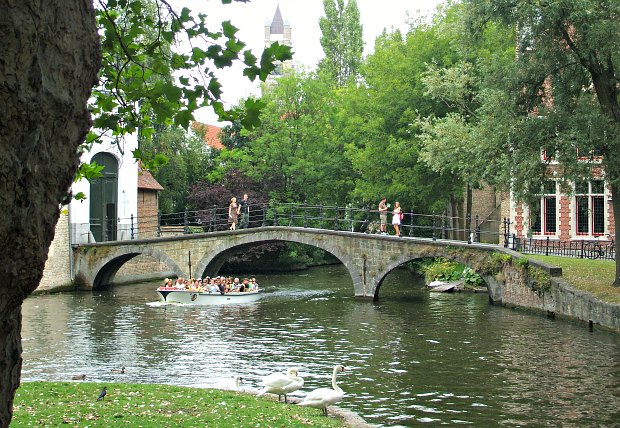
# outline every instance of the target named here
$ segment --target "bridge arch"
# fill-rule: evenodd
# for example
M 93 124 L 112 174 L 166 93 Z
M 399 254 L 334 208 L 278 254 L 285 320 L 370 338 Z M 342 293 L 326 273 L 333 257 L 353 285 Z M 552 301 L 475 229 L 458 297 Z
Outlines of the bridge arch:
M 487 257 L 487 253 L 477 253 L 457 251 L 450 250 L 448 247 L 425 247 L 420 251 L 405 252 L 400 257 L 394 258 L 379 271 L 376 277 L 375 287 L 373 291 L 373 299 L 378 301 L 380 289 L 385 279 L 389 273 L 398 267 L 403 265 L 408 262 L 419 259 L 426 258 L 436 258 L 440 257 L 460 263 L 476 270 L 476 266 L 479 266 L 483 259 Z M 483 275 L 485 285 L 489 290 L 489 284 Z
M 315 236 L 311 236 L 288 234 L 285 236 L 274 237 L 273 234 L 267 234 L 261 238 L 254 235 L 247 235 L 247 237 L 238 239 L 233 245 L 223 242 L 209 248 L 208 252 L 204 254 L 196 265 L 192 274 L 194 277 L 215 276 L 224 263 L 227 256 L 238 252 L 241 248 L 272 242 L 291 242 L 303 244 L 322 249 L 337 258 L 347 269 L 353 282 L 356 293 L 360 287 L 356 287 L 355 274 L 358 270 L 356 266 L 352 263 L 350 255 L 342 251 L 342 248 L 327 239 L 319 239 Z
M 160 262 L 165 264 L 168 268 L 178 276 L 182 276 L 183 272 L 176 262 L 163 252 L 156 248 L 143 245 L 131 245 L 113 249 L 107 248 L 95 248 L 90 251 L 98 251 L 104 254 L 94 263 L 89 268 L 87 273 L 82 270 L 76 277 L 76 281 L 85 288 L 96 290 L 102 289 L 109 285 L 120 268 L 127 262 L 137 256 L 142 255 L 147 255 Z

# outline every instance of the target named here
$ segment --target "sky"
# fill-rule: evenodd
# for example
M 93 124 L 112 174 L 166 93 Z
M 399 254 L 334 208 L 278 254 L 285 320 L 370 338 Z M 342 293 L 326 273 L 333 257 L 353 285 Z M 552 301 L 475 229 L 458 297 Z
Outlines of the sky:
M 295 63 L 309 69 L 314 69 L 319 60 L 324 56 L 320 43 L 321 32 L 318 24 L 320 17 L 324 16 L 323 0 L 252 0 L 248 3 L 234 3 L 222 6 L 221 0 L 175 0 L 170 2 L 179 8 L 185 6 L 196 12 L 206 13 L 208 22 L 216 28 L 220 28 L 220 23 L 224 20 L 231 20 L 232 24 L 239 29 L 238 36 L 258 58 L 262 52 L 264 44 L 264 26 L 271 22 L 278 4 L 284 20 L 292 26 L 292 40 Z M 443 0 L 357 0 L 364 37 L 364 57 L 373 51 L 375 38 L 385 29 L 389 31 L 399 29 L 406 32 L 409 20 L 430 15 Z M 258 84 L 251 82 L 242 75 L 242 66 L 238 66 L 216 74 L 223 86 L 224 93 L 223 100 L 227 107 L 234 105 L 239 99 L 254 95 L 259 95 Z M 194 115 L 199 122 L 217 125 L 217 117 L 208 109 L 202 109 Z

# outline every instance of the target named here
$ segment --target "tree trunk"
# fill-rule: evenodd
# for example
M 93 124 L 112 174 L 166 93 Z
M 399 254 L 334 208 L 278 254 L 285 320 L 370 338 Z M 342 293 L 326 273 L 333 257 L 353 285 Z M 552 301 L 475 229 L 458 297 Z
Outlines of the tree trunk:
M 466 233 L 471 231 L 472 215 L 473 193 L 472 187 L 469 183 L 466 186 L 466 204 L 465 223 L 465 227 Z M 466 239 L 469 239 L 469 236 L 466 236 Z
M 0 111 L 0 228 L 0 342 L 0 427 L 8 427 L 11 420 L 13 399 L 20 380 L 21 364 L 21 303 L 39 284 L 59 213 L 60 203 L 65 200 L 79 161 L 77 151 L 90 126 L 90 115 L 86 106 L 101 62 L 92 0 L 0 0 Z

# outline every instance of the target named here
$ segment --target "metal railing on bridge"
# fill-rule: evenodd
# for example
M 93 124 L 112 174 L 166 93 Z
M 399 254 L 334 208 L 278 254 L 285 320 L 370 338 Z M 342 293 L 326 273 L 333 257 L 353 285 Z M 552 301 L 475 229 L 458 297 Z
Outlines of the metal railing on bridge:
M 365 207 L 321 205 L 314 205 L 303 203 L 274 203 L 250 205 L 247 227 L 278 226 L 296 227 L 375 234 L 380 233 L 380 223 L 378 210 Z M 508 231 L 503 222 L 486 219 L 482 221 L 476 216 L 471 219 L 439 214 L 419 214 L 412 212 L 404 212 L 400 227 L 402 236 L 495 243 L 503 242 Z M 229 230 L 231 224 L 228 215 L 228 207 L 215 207 L 204 210 L 193 210 L 138 218 L 133 216 L 129 219 L 131 239 L 179 235 L 183 234 L 204 233 Z M 242 228 L 243 223 L 241 214 L 236 228 Z M 388 230 L 392 230 L 390 213 L 388 217 Z
M 615 259 L 614 242 L 585 240 L 564 242 L 548 239 L 520 238 L 511 233 L 509 219 L 499 220 L 449 216 L 445 214 L 419 214 L 412 212 L 405 212 L 400 226 L 402 236 L 452 240 L 498 244 L 526 254 L 537 254 L 587 258 Z M 248 228 L 275 226 L 295 227 L 374 234 L 380 233 L 380 223 L 378 210 L 365 207 L 322 205 L 315 205 L 304 203 L 272 203 L 249 205 Z M 199 233 L 206 233 L 230 230 L 230 225 L 227 207 L 215 207 L 204 210 L 193 210 L 138 218 L 133 216 L 129 220 L 130 226 L 130 239 L 147 238 Z M 391 213 L 388 217 L 387 229 L 391 231 Z M 241 213 L 237 227 L 241 230 L 243 223 Z

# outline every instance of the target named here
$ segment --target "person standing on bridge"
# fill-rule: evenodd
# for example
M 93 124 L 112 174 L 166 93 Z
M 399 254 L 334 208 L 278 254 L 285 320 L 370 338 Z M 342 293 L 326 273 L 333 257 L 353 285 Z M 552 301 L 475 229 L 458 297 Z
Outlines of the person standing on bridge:
M 383 236 L 387 234 L 387 225 L 386 227 L 387 222 L 388 206 L 386 203 L 386 199 L 387 198 L 383 197 L 378 205 L 378 209 L 380 217 L 380 232 Z
M 393 211 L 393 215 L 392 224 L 395 230 L 395 236 L 400 236 L 400 226 L 403 215 L 401 207 L 399 202 L 395 202 L 395 206 Z
M 237 203 L 236 197 L 232 197 L 229 206 L 229 223 L 231 223 L 230 230 L 236 230 L 236 226 L 238 221 L 239 210 L 239 206 Z
M 247 229 L 249 226 L 249 208 L 250 210 L 249 202 L 249 198 L 247 193 L 245 193 L 242 200 L 240 201 L 239 205 L 241 218 L 240 221 L 240 228 L 243 229 Z

